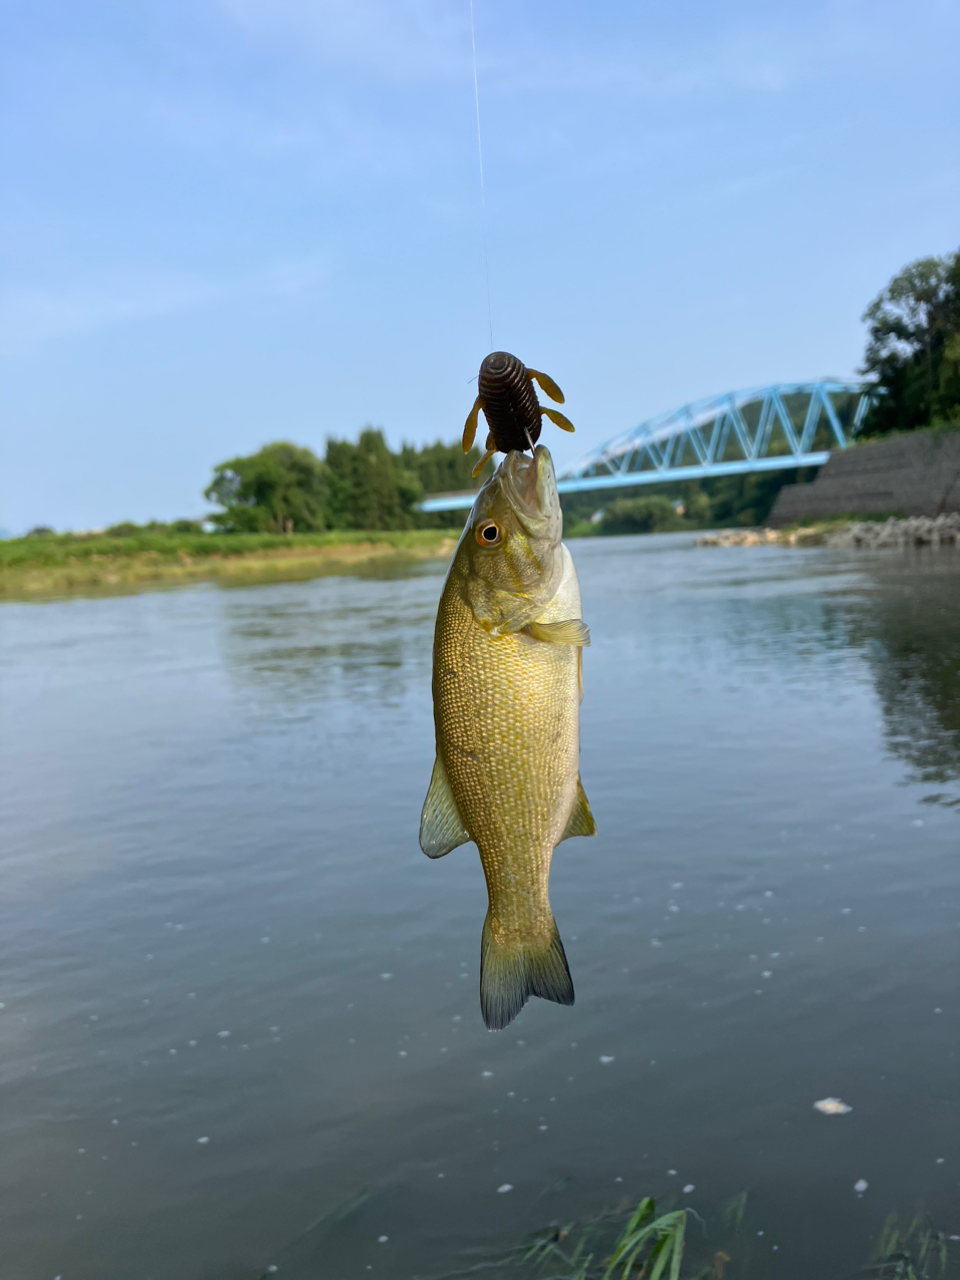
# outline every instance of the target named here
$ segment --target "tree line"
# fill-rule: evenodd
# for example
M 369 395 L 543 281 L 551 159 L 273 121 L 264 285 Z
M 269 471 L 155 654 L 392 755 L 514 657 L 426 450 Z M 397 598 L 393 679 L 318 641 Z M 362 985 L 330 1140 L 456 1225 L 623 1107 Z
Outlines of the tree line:
M 938 426 L 960 426 L 960 256 L 959 252 L 915 261 L 903 268 L 868 306 L 862 318 L 867 326 L 867 344 L 860 372 L 874 382 L 874 393 L 857 438 L 870 438 Z M 615 534 L 671 531 L 696 526 L 751 525 L 764 523 L 782 486 L 814 478 L 815 468 L 753 473 L 624 490 L 595 515 L 593 527 L 587 524 L 597 495 L 577 494 L 562 499 L 569 530 Z
M 478 457 L 476 449 L 465 457 L 457 444 L 438 443 L 420 448 L 407 445 L 391 453 L 381 431 L 367 428 L 356 443 L 330 439 L 323 460 L 307 448 L 284 442 L 267 445 L 255 454 L 230 460 L 218 466 L 204 496 L 221 508 L 210 520 L 220 530 L 234 532 L 301 532 L 329 529 L 379 530 L 460 525 L 462 512 L 426 516 L 416 508 L 425 493 L 462 490 L 477 486 L 470 473 Z M 914 261 L 896 275 L 866 309 L 867 343 L 861 372 L 875 382 L 875 394 L 860 431 L 863 438 L 960 421 L 960 252 Z M 570 531 L 611 533 L 650 532 L 710 525 L 763 523 L 781 486 L 811 477 L 795 470 L 782 470 L 629 490 L 607 503 L 599 516 L 597 494 L 570 495 L 563 503 Z
M 476 447 L 465 455 L 460 445 L 439 442 L 421 447 L 403 445 L 398 453 L 390 450 L 380 429 L 366 428 L 355 441 L 328 439 L 323 459 L 307 447 L 281 441 L 265 445 L 255 454 L 233 458 L 214 467 L 214 478 L 203 495 L 222 509 L 209 518 L 218 531 L 292 533 L 331 530 L 392 530 L 451 526 L 463 522 L 459 513 L 425 514 L 417 506 L 427 493 L 462 490 L 479 486 L 492 470 L 490 463 L 478 480 L 470 475 L 480 456 Z
M 217 465 L 203 496 L 218 508 L 206 521 L 221 533 L 311 533 L 329 530 L 395 530 L 460 526 L 463 512 L 424 514 L 418 507 L 425 494 L 476 488 L 493 471 L 490 463 L 477 481 L 470 475 L 480 456 L 476 447 L 464 456 L 459 443 L 437 443 L 391 451 L 381 430 L 369 426 L 354 441 L 329 439 L 322 458 L 306 446 L 283 441 L 266 444 L 254 454 L 232 458 Z M 873 381 L 876 391 L 859 433 L 862 438 L 960 422 L 960 252 L 910 262 L 894 277 L 866 309 L 867 343 L 861 372 Z M 579 532 L 649 532 L 700 525 L 763 523 L 781 486 L 809 477 L 795 471 L 749 474 L 626 491 L 607 503 L 599 519 L 597 494 L 571 495 L 563 500 L 568 527 Z M 105 531 L 118 536 L 142 532 L 200 532 L 200 521 L 177 521 L 170 525 L 123 523 Z M 33 535 L 53 533 L 38 526 Z
M 868 327 L 867 346 L 861 372 L 875 380 L 876 394 L 859 434 L 868 437 L 960 422 L 960 251 L 939 257 L 925 257 L 906 266 L 871 303 L 862 318 Z

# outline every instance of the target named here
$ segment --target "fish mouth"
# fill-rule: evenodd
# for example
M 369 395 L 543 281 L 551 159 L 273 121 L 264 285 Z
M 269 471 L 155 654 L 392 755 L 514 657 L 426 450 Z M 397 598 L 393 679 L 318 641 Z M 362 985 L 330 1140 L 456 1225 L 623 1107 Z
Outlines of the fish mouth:
M 518 451 L 511 451 L 502 462 L 499 475 L 504 494 L 518 518 L 530 532 L 542 534 L 544 522 L 557 524 L 557 540 L 559 540 L 562 521 L 554 467 L 550 453 L 545 445 L 537 445 L 532 458 Z

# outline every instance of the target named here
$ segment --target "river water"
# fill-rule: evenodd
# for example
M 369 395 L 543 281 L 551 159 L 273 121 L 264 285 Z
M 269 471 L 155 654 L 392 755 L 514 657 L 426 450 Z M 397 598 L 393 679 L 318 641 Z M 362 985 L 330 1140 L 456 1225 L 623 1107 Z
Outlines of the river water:
M 429 649 L 443 566 L 232 589 L 213 587 L 1 606 L 4 699 L 0 947 L 0 1275 L 6 1280 L 251 1280 L 263 1274 L 308 1278 L 435 1277 L 478 1266 L 534 1229 L 648 1194 L 710 1214 L 736 1193 L 748 1192 L 743 1244 L 726 1277 L 840 1278 L 864 1263 L 886 1213 L 923 1207 L 955 1234 L 960 1176 L 957 965 L 960 954 L 960 555 L 760 548 L 694 549 L 688 537 L 573 542 L 593 644 L 585 656 L 581 771 L 600 834 L 559 847 L 550 892 L 578 993 L 572 1010 L 534 1000 L 504 1033 L 487 1034 L 478 1015 L 478 957 L 486 895 L 473 845 L 430 863 L 417 848 L 418 817 L 433 760 Z M 838 1096 L 853 1110 L 825 1117 L 812 1104 Z

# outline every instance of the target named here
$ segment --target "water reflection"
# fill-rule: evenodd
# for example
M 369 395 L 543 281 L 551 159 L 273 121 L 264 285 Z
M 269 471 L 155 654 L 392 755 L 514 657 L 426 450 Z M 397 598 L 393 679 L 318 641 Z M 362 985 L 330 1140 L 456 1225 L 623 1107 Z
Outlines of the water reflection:
M 960 782 L 960 557 L 950 549 L 918 553 L 891 563 L 873 563 L 868 571 L 874 587 L 852 612 L 851 640 L 864 651 L 871 669 L 884 716 L 886 741 L 890 750 L 908 764 L 908 780 L 942 788 Z M 925 801 L 960 807 L 960 791 L 952 787 L 931 792 Z
M 785 684 L 809 681 L 813 664 L 823 680 L 838 675 L 850 650 L 862 652 L 882 707 L 887 748 L 908 765 L 907 780 L 937 787 L 926 801 L 960 807 L 960 734 L 960 557 L 950 548 L 901 554 L 750 551 L 769 562 L 765 572 L 758 563 L 746 568 L 734 558 L 744 552 L 719 552 L 686 565 L 687 591 L 677 589 L 675 567 L 662 578 L 647 574 L 640 589 L 645 598 L 669 591 L 675 616 L 702 611 L 705 597 L 720 605 L 719 633 L 745 657 L 744 680 L 752 683 L 759 668 L 773 661 Z M 411 676 L 420 693 L 429 663 L 429 643 L 439 590 L 437 563 L 388 567 L 360 578 L 329 577 L 226 594 L 221 643 L 224 665 L 238 688 L 279 714 L 312 717 L 327 698 L 393 705 L 410 691 Z M 680 629 L 693 668 L 712 666 L 711 642 L 693 627 Z M 580 556 L 592 560 L 598 547 L 581 543 Z M 604 552 L 621 552 L 620 539 L 605 541 Z M 671 630 L 671 646 L 681 638 Z
M 302 583 L 280 584 L 227 597 L 221 641 L 224 666 L 237 686 L 285 714 L 313 715 L 324 700 L 336 696 L 355 701 L 392 704 L 405 695 L 411 674 L 429 664 L 429 639 L 436 607 L 437 565 L 412 567 L 365 578 L 329 577 Z
M 854 1274 L 889 1210 L 922 1203 L 947 1222 L 960 1154 L 945 1116 L 956 1103 L 956 816 L 916 807 L 925 792 L 957 789 L 958 559 L 751 548 L 699 552 L 671 538 L 590 540 L 574 547 L 595 644 L 585 656 L 584 772 L 601 827 L 596 841 L 568 842 L 555 861 L 554 902 L 579 986 L 575 1008 L 528 1007 L 514 1034 L 488 1036 L 475 1007 L 482 869 L 469 849 L 430 865 L 417 848 L 417 822 L 433 755 L 428 666 L 439 570 L 384 579 L 345 578 L 226 591 L 212 588 L 2 609 L 5 734 L 0 734 L 1 828 L 0 1192 L 6 1205 L 3 1273 L 87 1280 L 142 1273 L 145 1252 L 155 1277 L 259 1275 L 275 1264 L 283 1276 L 444 1275 L 495 1259 L 533 1228 L 600 1214 L 621 1196 L 686 1197 L 704 1215 L 748 1187 L 753 1261 L 736 1252 L 736 1275 L 759 1280 Z M 827 1095 L 849 1101 L 852 1114 L 828 1119 L 811 1105 Z M 908 769 L 943 781 L 898 787 Z
M 804 684 L 814 676 L 821 685 L 838 676 L 848 685 L 851 674 L 844 661 L 850 652 L 862 654 L 882 711 L 886 749 L 908 765 L 905 781 L 939 787 L 923 798 L 928 802 L 960 807 L 960 743 L 960 555 L 953 547 L 912 549 L 905 552 L 767 551 L 750 548 L 752 554 L 767 561 L 767 572 L 746 573 L 742 563 L 718 553 L 710 580 L 700 580 L 700 591 L 726 602 L 718 633 L 740 654 L 746 684 L 754 684 L 756 669 L 773 663 L 784 683 Z

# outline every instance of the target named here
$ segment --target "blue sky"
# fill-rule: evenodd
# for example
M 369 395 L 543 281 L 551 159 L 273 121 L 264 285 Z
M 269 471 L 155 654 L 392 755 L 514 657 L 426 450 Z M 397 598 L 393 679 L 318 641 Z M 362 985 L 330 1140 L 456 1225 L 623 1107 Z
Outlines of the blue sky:
M 322 451 L 327 436 L 353 437 L 367 422 L 383 427 L 391 443 L 457 438 L 475 393 L 470 381 L 488 347 L 468 0 L 3 0 L 2 481 L 0 524 L 16 533 L 42 521 L 60 529 L 199 514 L 213 464 L 274 439 L 290 439 Z M 475 0 L 494 343 L 557 378 L 578 435 L 550 440 L 561 463 L 648 416 L 703 395 L 769 381 L 854 372 L 863 351 L 862 309 L 907 260 L 955 249 L 960 238 L 960 10 L 954 0 L 756 2 Z

